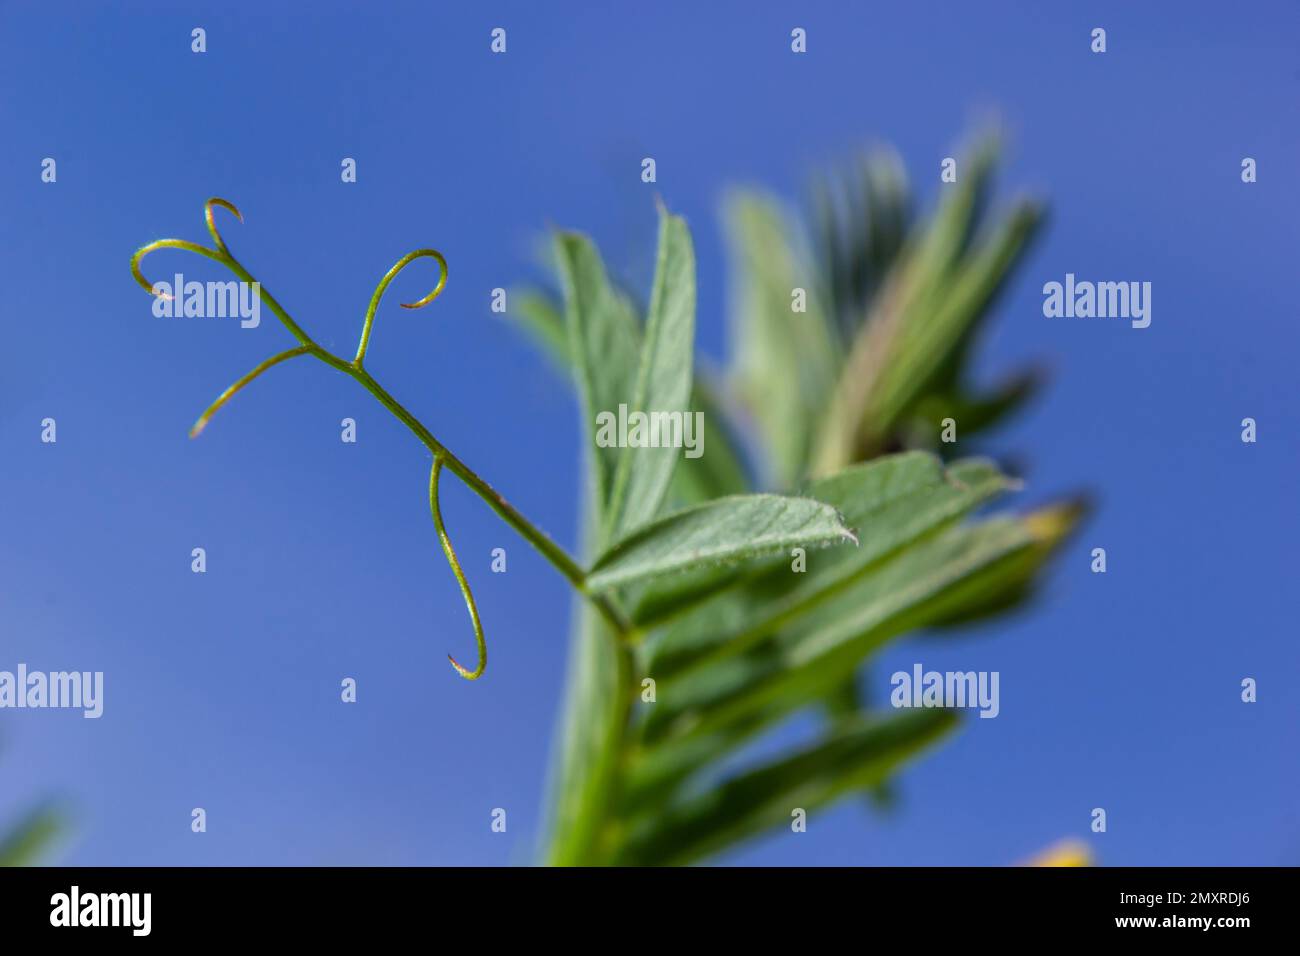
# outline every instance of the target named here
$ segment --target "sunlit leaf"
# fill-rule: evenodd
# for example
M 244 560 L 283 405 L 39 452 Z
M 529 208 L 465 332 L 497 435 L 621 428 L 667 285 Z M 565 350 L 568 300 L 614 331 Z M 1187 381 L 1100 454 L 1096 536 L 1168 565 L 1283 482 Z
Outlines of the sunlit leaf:
M 808 558 L 809 570 L 805 575 L 785 574 L 781 583 L 766 578 L 755 592 L 705 608 L 664 634 L 654 649 L 651 665 L 656 677 L 668 677 L 688 666 L 699 667 L 725 656 L 734 656 L 808 614 L 849 587 L 878 562 L 962 516 L 995 495 L 1013 486 L 992 463 L 978 458 L 956 463 L 946 472 L 935 457 L 915 451 L 856 466 L 810 485 L 808 494 L 838 508 L 861 539 L 858 548 L 819 553 Z

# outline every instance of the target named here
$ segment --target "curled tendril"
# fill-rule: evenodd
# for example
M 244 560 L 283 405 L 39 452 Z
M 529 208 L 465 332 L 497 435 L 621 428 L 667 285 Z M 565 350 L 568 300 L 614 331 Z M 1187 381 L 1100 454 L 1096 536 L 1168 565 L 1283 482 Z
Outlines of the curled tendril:
M 234 204 L 226 200 L 216 197 L 212 197 L 205 202 L 205 218 L 207 227 L 214 240 L 216 248 L 224 255 L 229 257 L 229 252 L 215 224 L 213 207 L 218 206 L 227 210 L 234 214 L 241 224 L 244 220 L 242 214 Z
M 164 248 L 176 248 L 197 253 L 218 262 L 229 265 L 234 261 L 216 227 L 213 212 L 213 206 L 219 206 L 232 212 L 242 224 L 243 218 L 242 214 L 232 202 L 216 197 L 207 200 L 205 204 L 205 218 L 208 229 L 214 240 L 216 248 L 212 249 L 185 240 L 173 239 L 157 240 L 142 247 L 136 251 L 131 260 L 131 272 L 136 281 L 149 293 L 165 300 L 174 300 L 175 296 L 158 291 L 143 275 L 140 265 L 145 256 L 154 251 Z
M 146 291 L 155 296 L 167 300 L 174 300 L 174 295 L 158 291 L 142 274 L 140 264 L 144 257 L 156 250 L 166 248 L 176 248 L 197 253 L 218 262 L 226 263 L 228 259 L 223 254 L 193 242 L 177 239 L 162 239 L 149 243 L 136 251 L 131 260 L 131 271 L 134 278 Z
M 440 455 L 436 455 L 431 469 L 429 485 L 429 502 L 438 537 L 450 567 L 457 580 L 471 619 L 477 645 L 478 663 L 473 672 L 460 664 L 449 654 L 448 659 L 460 675 L 469 680 L 477 680 L 484 672 L 487 661 L 486 643 L 480 619 L 472 593 L 445 528 L 440 509 L 438 494 L 438 482 L 444 459 Z
M 440 272 L 437 284 L 427 296 L 413 303 L 400 303 L 401 307 L 409 309 L 421 308 L 433 302 L 442 292 L 446 284 L 448 273 L 446 259 L 435 249 L 421 249 L 406 254 L 382 277 L 372 296 L 364 320 L 360 342 L 353 363 L 360 366 L 368 349 L 375 314 L 382 298 L 392 280 L 408 265 L 417 259 L 426 257 L 435 259 L 439 265 Z

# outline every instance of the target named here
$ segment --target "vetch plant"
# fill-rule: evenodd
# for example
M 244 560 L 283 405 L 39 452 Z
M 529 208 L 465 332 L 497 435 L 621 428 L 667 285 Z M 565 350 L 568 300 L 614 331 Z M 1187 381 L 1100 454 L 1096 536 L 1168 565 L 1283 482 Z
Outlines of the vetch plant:
M 380 280 L 365 315 L 358 350 L 350 361 L 320 347 L 261 285 L 262 301 L 299 342 L 242 376 L 198 418 L 192 435 L 253 378 L 282 362 L 308 354 L 353 378 L 408 428 L 433 454 L 428 501 L 438 537 L 466 601 L 479 653 L 475 668 L 452 663 L 466 679 L 481 678 L 487 659 L 483 627 L 438 506 L 438 484 L 444 468 L 466 483 L 560 572 L 581 596 L 551 790 L 546 862 L 558 864 L 667 864 L 699 861 L 856 791 L 882 793 L 895 768 L 955 726 L 950 709 L 876 710 L 862 693 L 861 669 L 872 652 L 910 630 L 952 625 L 1006 611 L 1028 597 L 1047 557 L 1077 520 L 1077 503 L 1056 504 L 1025 515 L 970 516 L 1018 483 L 985 457 L 951 458 L 952 444 L 937 439 L 941 419 L 960 422 L 963 442 L 1021 402 L 1035 379 L 1023 376 L 992 395 L 974 395 L 964 379 L 974 331 L 1039 221 L 1038 207 L 1025 201 L 985 228 L 980 228 L 994 149 L 983 144 L 928 224 L 915 221 L 895 162 L 873 157 L 855 178 L 824 182 L 811 252 L 795 243 L 801 229 L 759 194 L 739 194 L 728 207 L 736 270 L 735 359 L 727 383 L 696 372 L 693 349 L 696 299 L 694 248 L 685 221 L 661 208 L 655 273 L 647 307 L 612 281 L 592 241 L 564 231 L 553 238 L 560 292 L 523 295 L 523 321 L 578 387 L 588 459 L 583 560 L 570 555 L 511 506 L 371 376 L 364 365 L 377 308 L 391 280 L 418 257 L 439 264 L 436 288 L 406 308 L 428 306 L 447 283 L 447 261 L 432 248 L 408 253 Z M 599 440 L 598 430 L 622 409 L 700 422 L 700 456 L 683 455 L 682 443 Z M 771 761 L 736 770 L 747 743 L 809 708 L 825 715 L 816 738 Z M 157 248 L 179 248 L 209 257 L 249 284 L 255 280 L 228 250 L 213 222 L 214 206 L 239 214 L 226 200 L 211 199 L 204 210 L 215 248 L 171 238 L 138 249 L 131 272 L 150 293 L 139 262 Z M 738 406 L 756 429 L 758 446 L 745 450 L 730 410 Z

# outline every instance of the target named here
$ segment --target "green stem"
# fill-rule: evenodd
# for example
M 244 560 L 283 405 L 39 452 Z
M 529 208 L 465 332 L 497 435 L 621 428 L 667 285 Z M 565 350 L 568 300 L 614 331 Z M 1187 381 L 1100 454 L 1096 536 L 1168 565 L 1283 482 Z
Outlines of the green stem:
M 267 289 L 250 274 L 233 256 L 227 253 L 224 260 L 225 264 L 244 282 L 257 285 L 260 297 L 278 318 L 302 345 L 318 349 L 311 337 L 290 317 L 288 313 Z
M 588 598 L 611 626 L 623 637 L 633 630 L 621 613 L 602 595 L 594 594 L 587 589 L 585 572 L 571 556 L 509 503 L 504 497 L 434 437 L 427 428 L 386 390 L 363 368 L 320 349 L 315 354 L 323 361 L 355 379 L 416 436 L 436 458 L 442 458 L 447 468 L 489 505 L 498 515 L 547 559 L 581 593 Z

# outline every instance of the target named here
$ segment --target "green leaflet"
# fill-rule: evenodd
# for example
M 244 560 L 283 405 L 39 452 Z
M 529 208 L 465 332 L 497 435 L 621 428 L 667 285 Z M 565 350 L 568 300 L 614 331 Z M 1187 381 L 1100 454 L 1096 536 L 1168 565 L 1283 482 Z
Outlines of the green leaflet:
M 798 683 L 787 693 L 772 694 L 766 702 L 722 719 L 706 719 L 708 694 L 701 694 L 696 717 L 682 723 L 690 733 L 656 742 L 664 727 L 643 726 L 648 745 L 641 748 L 628 770 L 624 801 L 629 813 L 655 809 L 682 783 L 707 766 L 725 759 L 736 747 L 799 708 L 838 692 L 845 678 L 832 675 L 811 694 Z M 1022 598 L 1048 558 L 1084 513 L 1079 503 L 1049 507 L 1017 520 L 1030 543 L 997 557 L 997 551 L 986 552 L 986 561 L 910 610 L 891 610 L 891 618 L 878 626 L 863 654 L 902 632 L 915 627 L 944 627 L 1006 609 Z M 782 644 L 771 639 L 738 662 L 713 666 L 708 672 L 716 682 L 713 698 L 721 697 L 729 668 L 735 687 L 744 687 L 746 674 L 754 681 L 775 672 L 767 659 L 779 653 Z M 833 627 L 842 613 L 856 610 L 848 598 L 838 607 L 829 607 L 789 630 L 796 637 Z M 875 586 L 879 594 L 908 573 L 901 556 L 895 569 L 883 568 L 877 573 L 890 575 Z M 660 683 L 660 702 L 679 701 L 680 693 L 669 680 Z M 845 674 L 853 674 L 861 658 L 840 662 Z M 963 539 L 981 527 L 955 529 L 951 534 Z M 942 543 L 944 553 L 960 555 L 963 548 Z
M 549 361 L 567 374 L 571 370 L 570 345 L 563 307 L 544 294 L 534 290 L 522 290 L 511 294 L 512 307 L 509 314 L 539 345 Z
M 691 395 L 696 291 L 694 253 L 689 231 L 683 219 L 669 214 L 661 207 L 656 270 L 631 411 L 688 414 Z M 682 447 L 620 448 L 607 511 L 607 540 L 618 540 L 655 517 L 663 501 Z M 617 417 L 616 404 L 604 410 Z
M 898 634 L 941 619 L 962 595 L 961 586 L 982 571 L 1034 546 L 1035 536 L 1022 520 L 999 518 L 973 525 L 960 526 L 913 546 L 748 653 L 719 660 L 675 681 L 660 681 L 657 705 L 643 728 L 647 744 L 671 736 L 704 733 L 773 704 L 785 713 L 814 701 L 854 669 L 864 656 Z M 989 588 L 988 580 L 980 582 L 981 591 Z
M 845 470 L 833 478 L 811 484 L 805 490 L 805 496 L 836 507 L 848 527 L 856 532 L 865 528 L 867 522 L 890 503 L 941 485 L 946 481 L 941 463 L 934 456 L 922 453 L 904 453 Z M 731 566 L 700 575 L 689 581 L 674 579 L 651 583 L 634 608 L 634 619 L 640 624 L 658 624 L 690 610 L 694 605 L 731 585 L 760 576 L 757 595 L 758 600 L 781 593 L 801 579 L 785 574 L 770 573 L 789 566 L 789 559 L 770 559 L 741 566 Z M 891 545 L 887 536 L 876 537 L 876 529 L 872 529 L 867 540 L 854 552 L 843 549 L 819 555 L 813 565 L 816 570 L 843 560 L 869 561 Z
M 917 710 L 879 718 L 862 718 L 842 725 L 821 742 L 773 763 L 726 779 L 705 793 L 663 807 L 633 828 L 615 862 L 634 865 L 686 865 L 768 828 L 790 823 L 792 807 L 812 811 L 847 793 L 879 784 L 905 759 L 956 726 L 956 716 L 944 710 Z
M 956 519 L 1013 484 L 990 462 L 976 458 L 957 463 L 945 472 L 938 460 L 928 453 L 910 452 L 851 467 L 809 486 L 808 494 L 839 509 L 861 540 L 860 547 L 808 555 L 806 573 L 794 575 L 787 566 L 765 578 L 753 592 L 725 596 L 665 633 L 654 647 L 650 669 L 657 679 L 670 677 L 687 667 L 701 667 L 722 657 L 738 654 L 835 595 L 881 560 Z
M 843 341 L 851 341 L 881 285 L 902 250 L 912 226 L 911 203 L 901 162 L 893 151 L 876 150 L 844 170 L 818 176 L 813 180 L 812 227 L 820 269 L 827 292 L 825 297 L 838 324 Z
M 667 744 L 636 750 L 627 765 L 620 809 L 621 816 L 630 819 L 643 812 L 656 813 L 682 783 L 710 763 L 721 759 L 737 746 L 772 722 L 761 713 L 735 722 L 712 733 L 693 736 Z
M 961 592 L 950 595 L 944 610 L 926 625 L 932 629 L 956 627 L 996 615 L 1004 615 L 1017 609 L 1033 596 L 1041 581 L 1041 572 L 1046 561 L 1062 542 L 1090 511 L 1091 504 L 1086 495 L 1045 507 L 1022 518 L 1034 538 L 1033 545 L 969 581 Z
M 1042 221 L 1042 209 L 1034 203 L 1023 200 L 963 262 L 945 285 L 941 297 L 932 294 L 919 312 L 923 319 L 906 322 L 893 362 L 883 376 L 872 400 L 873 427 L 893 425 L 902 413 L 924 390 L 961 342 L 972 322 L 984 313 L 1014 263 L 1024 251 Z
M 703 413 L 703 447 L 708 451 L 697 458 L 682 458 L 674 471 L 671 498 L 680 505 L 690 505 L 721 497 L 746 493 L 751 490 L 747 466 L 739 450 L 739 444 L 732 430 L 717 389 L 708 376 L 701 374 L 697 370 L 690 409 Z
M 698 568 L 772 554 L 794 547 L 809 549 L 855 539 L 834 508 L 811 499 L 762 494 L 724 498 L 669 514 L 614 545 L 596 560 L 585 581 L 589 590 L 597 592 Z
M 871 697 L 866 692 L 859 674 L 855 671 L 826 693 L 820 702 L 819 709 L 827 733 L 833 733 L 845 723 L 863 718 L 872 708 Z M 897 804 L 898 791 L 890 779 L 885 779 L 867 789 L 863 803 L 870 807 L 881 810 L 888 810 Z
M 767 558 L 704 568 L 691 575 L 673 575 L 649 580 L 636 594 L 632 614 L 633 622 L 643 629 L 661 626 L 680 617 L 715 595 L 769 569 L 772 561 L 783 561 L 783 558 Z
M 691 381 L 694 304 L 694 266 L 689 233 L 682 219 L 661 212 L 659 259 L 636 395 L 630 404 L 635 408 L 699 411 L 703 416 L 703 446 L 709 453 L 696 459 L 681 459 L 681 449 L 593 449 L 597 495 L 611 524 L 624 524 L 623 534 L 655 515 L 670 480 L 676 497 L 689 504 L 748 491 L 747 472 L 726 422 L 722 405 L 707 380 Z M 636 319 L 627 317 L 626 299 L 612 289 L 592 243 L 576 236 L 560 236 L 556 253 L 567 281 L 570 319 L 580 328 L 601 327 L 624 346 L 616 351 L 626 358 L 627 344 L 639 342 Z M 549 296 L 527 291 L 515 296 L 521 323 L 554 361 L 573 366 L 564 318 Z M 618 381 L 613 381 L 597 355 L 577 349 L 583 361 L 573 368 L 582 392 L 594 397 L 586 404 L 589 411 L 606 395 L 609 404 L 620 394 Z M 602 308 L 607 299 L 619 305 L 617 309 Z M 681 400 L 683 387 L 690 390 L 689 402 Z M 658 604 L 657 596 L 650 594 L 646 606 Z
M 809 496 L 837 507 L 851 526 L 858 528 L 889 510 L 903 499 L 921 492 L 936 491 L 946 483 L 942 462 L 932 455 L 920 452 L 906 452 L 851 466 L 833 475 L 814 480 L 806 486 L 805 493 Z
M 1022 199 L 1002 219 L 979 229 L 982 210 L 991 187 L 995 143 L 986 139 L 962 163 L 959 182 L 944 188 L 945 197 L 931 224 L 911 236 L 888 280 L 872 300 L 870 313 L 853 342 L 816 440 L 812 471 L 817 475 L 833 471 L 850 461 L 875 454 L 902 430 L 905 442 L 918 436 L 928 442 L 938 422 L 907 422 L 903 416 L 934 392 L 941 394 L 957 390 L 974 330 L 1043 220 L 1040 206 Z M 972 433 L 980 423 L 957 419 L 964 435 Z M 990 405 L 989 417 L 1002 410 Z
M 599 854 L 602 824 L 609 816 L 617 786 L 629 700 L 625 690 L 632 678 L 629 653 L 585 602 L 575 602 L 575 620 L 564 699 L 565 707 L 557 739 L 560 744 L 549 789 L 550 811 L 549 844 L 545 851 L 547 862 L 553 865 L 577 865 L 589 862 Z
M 908 421 L 902 424 L 910 439 L 916 444 L 941 450 L 947 447 L 940 442 L 941 424 L 944 418 L 951 418 L 960 425 L 960 436 L 965 439 L 997 424 L 1028 401 L 1043 384 L 1044 377 L 1038 369 L 1028 368 L 1008 377 L 987 391 L 976 393 L 954 380 L 946 392 L 937 391 L 924 397 L 908 415 Z
M 636 380 L 640 334 L 633 305 L 611 285 L 596 247 L 585 236 L 562 232 L 556 238 L 556 251 L 563 280 L 569 351 L 582 400 L 583 422 L 598 510 L 594 517 L 595 527 L 606 528 L 606 515 L 621 449 L 601 448 L 595 444 L 595 418 L 600 412 L 614 410 L 631 400 L 632 384 Z
M 575 601 L 575 615 L 563 709 L 550 784 L 550 824 L 544 858 L 553 865 L 575 865 L 596 858 L 603 820 L 608 819 L 628 715 L 625 689 L 630 679 L 630 653 L 586 601 Z M 629 300 L 612 286 L 595 247 L 587 238 L 563 232 L 556 237 L 556 255 L 564 288 L 567 359 L 579 387 L 592 477 L 583 499 L 584 551 L 599 545 L 618 461 L 618 448 L 601 448 L 594 443 L 595 415 L 628 400 L 639 352 L 640 332 L 636 313 Z M 542 334 L 550 319 L 543 310 L 534 324 Z
M 759 195 L 739 192 L 727 202 L 728 239 L 735 270 L 732 326 L 735 358 L 732 373 L 742 400 L 751 412 L 766 442 L 772 479 L 776 485 L 787 489 L 804 476 L 814 423 L 822 413 L 839 365 L 836 353 L 837 335 L 816 301 L 817 274 L 797 257 L 788 238 L 790 231 L 773 201 Z M 798 287 L 807 292 L 806 311 L 794 311 L 791 292 Z
M 694 378 L 690 406 L 690 411 L 703 413 L 703 446 L 708 453 L 696 458 L 681 457 L 673 471 L 669 498 L 681 505 L 695 504 L 727 495 L 742 494 L 751 490 L 747 468 L 716 385 L 697 368 Z M 561 307 L 545 294 L 534 291 L 521 291 L 514 294 L 512 310 L 520 325 L 537 343 L 550 360 L 567 374 L 572 369 L 565 320 Z
M 1028 580 L 1037 577 L 1049 557 L 1073 529 L 1083 512 L 1076 505 L 1052 506 L 1022 517 L 999 517 L 977 524 L 958 527 L 918 549 L 909 562 L 913 569 L 925 566 L 925 574 L 904 570 L 906 563 L 898 562 L 903 576 L 879 609 L 854 603 L 866 595 L 850 596 L 841 604 L 829 605 L 821 616 L 808 619 L 805 629 L 784 639 L 786 673 L 772 686 L 759 689 L 755 697 L 769 713 L 789 712 L 806 704 L 809 690 L 818 696 L 847 661 L 861 660 L 862 655 L 903 633 L 972 619 L 993 609 L 1004 610 L 1024 596 Z M 740 713 L 750 713 L 755 701 L 739 702 Z

